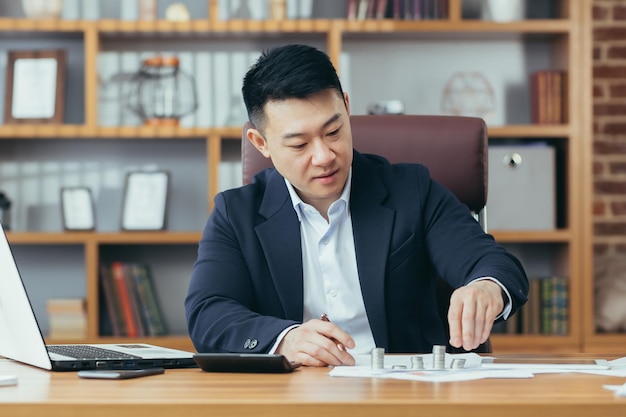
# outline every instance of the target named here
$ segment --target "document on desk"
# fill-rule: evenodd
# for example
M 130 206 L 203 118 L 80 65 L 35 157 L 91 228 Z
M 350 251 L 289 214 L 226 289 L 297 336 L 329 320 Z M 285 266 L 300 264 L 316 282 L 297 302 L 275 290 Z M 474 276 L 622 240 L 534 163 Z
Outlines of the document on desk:
M 474 353 L 446 354 L 444 369 L 432 369 L 432 354 L 418 355 L 423 357 L 424 369 L 411 369 L 411 358 L 417 355 L 385 355 L 383 369 L 373 369 L 371 365 L 371 355 L 356 355 L 356 365 L 334 367 L 328 375 L 339 377 L 360 377 L 383 378 L 438 382 L 470 380 L 488 378 L 532 378 L 535 374 L 548 373 L 568 373 L 572 372 L 604 375 L 611 376 L 626 377 L 626 358 L 622 358 L 611 361 L 589 358 L 567 358 L 549 357 L 545 358 L 534 356 L 511 358 L 496 358 L 480 356 Z M 465 365 L 460 369 L 455 369 L 450 365 L 454 359 L 465 359 Z
M 622 385 L 603 385 L 603 388 L 614 392 L 616 396 L 625 397 L 626 397 L 626 383 Z
M 441 382 L 462 381 L 489 378 L 533 378 L 533 373 L 523 370 L 510 370 L 486 369 L 482 367 L 482 357 L 474 353 L 465 353 L 463 354 L 445 354 L 445 369 L 433 369 L 430 365 L 433 360 L 433 354 L 420 354 L 425 365 L 423 369 L 411 369 L 411 358 L 417 355 L 385 355 L 384 369 L 373 369 L 371 365 L 371 355 L 359 355 L 355 357 L 356 362 L 355 366 L 336 366 L 328 374 L 334 377 L 362 377 L 396 379 L 420 381 Z M 464 368 L 456 369 L 450 367 L 454 359 L 465 359 Z
M 549 357 L 545 358 L 534 356 L 528 357 L 502 358 L 484 358 L 482 365 L 483 368 L 492 369 L 501 369 L 528 370 L 534 373 L 545 373 L 576 372 L 581 371 L 590 372 L 610 370 L 611 368 L 609 361 L 602 359 L 587 358 Z

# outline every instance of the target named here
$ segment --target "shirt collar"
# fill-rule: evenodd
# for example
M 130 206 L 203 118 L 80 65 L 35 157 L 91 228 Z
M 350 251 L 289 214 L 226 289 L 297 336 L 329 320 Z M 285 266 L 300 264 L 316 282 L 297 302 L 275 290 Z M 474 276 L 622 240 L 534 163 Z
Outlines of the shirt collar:
M 304 215 L 302 211 L 306 203 L 302 201 L 302 200 L 291 183 L 285 178 L 284 179 L 285 183 L 289 192 L 293 207 L 297 214 L 299 221 L 302 221 L 302 216 Z M 352 167 L 350 167 L 349 174 L 345 185 L 341 195 L 338 200 L 343 200 L 345 203 L 345 207 L 349 207 L 349 203 L 351 188 Z

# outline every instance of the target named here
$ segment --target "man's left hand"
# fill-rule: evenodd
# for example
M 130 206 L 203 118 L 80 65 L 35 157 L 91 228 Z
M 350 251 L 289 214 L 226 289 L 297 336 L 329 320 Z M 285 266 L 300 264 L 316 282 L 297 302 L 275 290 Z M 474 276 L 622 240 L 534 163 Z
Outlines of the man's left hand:
M 468 351 L 473 350 L 488 339 L 495 319 L 503 311 L 504 305 L 501 287 L 496 283 L 487 279 L 475 281 L 455 290 L 451 296 L 448 317 L 450 332 L 450 344 L 455 347 L 462 347 Z

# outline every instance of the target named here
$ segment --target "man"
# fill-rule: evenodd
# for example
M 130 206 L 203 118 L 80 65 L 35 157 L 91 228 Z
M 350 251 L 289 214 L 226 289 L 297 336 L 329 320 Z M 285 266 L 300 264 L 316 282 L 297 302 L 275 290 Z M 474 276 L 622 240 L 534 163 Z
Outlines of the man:
M 247 138 L 276 167 L 259 173 L 252 184 L 216 195 L 215 206 L 204 230 L 185 305 L 191 338 L 199 352 L 281 353 L 291 360 L 311 366 L 354 364 L 353 353 L 369 353 L 373 347 L 384 347 L 387 352 L 430 352 L 434 344 L 446 344 L 446 333 L 437 312 L 434 276 L 439 275 L 456 288 L 450 300 L 448 316 L 450 331 L 449 344 L 471 350 L 487 339 L 495 319 L 508 317 L 525 302 L 529 284 L 520 263 L 484 232 L 467 209 L 449 191 L 430 179 L 427 168 L 416 164 L 392 165 L 378 156 L 360 154 L 352 148 L 349 100 L 327 55 L 307 45 L 288 45 L 265 52 L 245 76 L 242 91 L 252 128 L 247 131 Z M 320 319 L 326 313 L 332 321 Z

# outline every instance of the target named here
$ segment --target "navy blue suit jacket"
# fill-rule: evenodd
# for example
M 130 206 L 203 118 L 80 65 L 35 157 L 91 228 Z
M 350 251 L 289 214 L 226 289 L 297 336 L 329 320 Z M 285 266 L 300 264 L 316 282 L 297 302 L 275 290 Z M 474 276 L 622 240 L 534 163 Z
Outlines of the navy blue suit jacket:
M 425 166 L 413 164 L 390 164 L 382 157 L 360 154 L 354 151 L 350 204 L 358 270 L 366 311 L 376 344 L 390 352 L 430 352 L 434 344 L 446 345 L 447 336 L 437 312 L 434 276 L 439 275 L 456 288 L 480 277 L 490 276 L 498 279 L 511 293 L 514 312 L 525 302 L 528 289 L 527 278 L 519 262 L 485 233 L 466 208 L 451 192 L 432 180 Z M 303 320 L 303 273 L 299 222 L 283 178 L 275 169 L 270 168 L 258 174 L 252 184 L 217 194 L 214 207 L 204 230 L 185 303 L 190 336 L 198 352 L 268 352 L 282 330 Z

